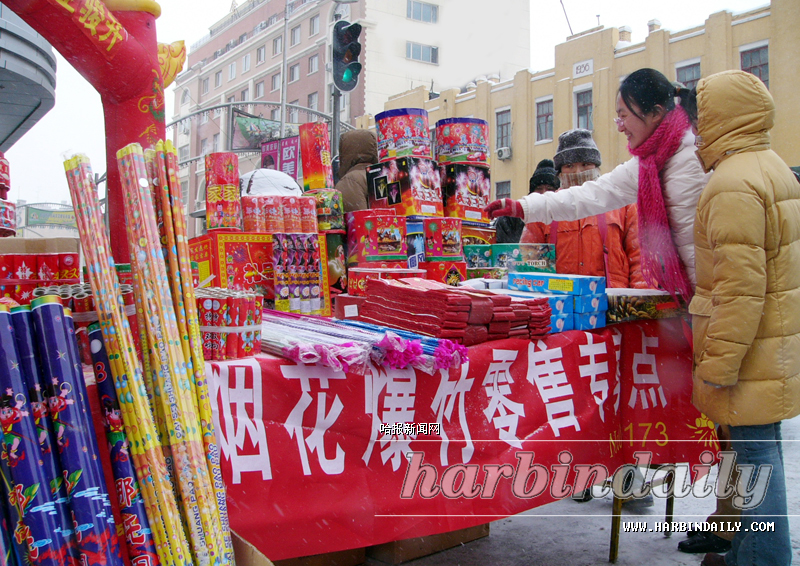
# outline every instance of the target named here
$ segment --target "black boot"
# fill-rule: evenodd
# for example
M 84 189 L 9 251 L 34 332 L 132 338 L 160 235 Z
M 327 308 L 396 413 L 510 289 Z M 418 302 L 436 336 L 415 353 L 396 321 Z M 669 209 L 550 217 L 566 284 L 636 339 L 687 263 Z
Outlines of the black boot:
M 731 544 L 730 542 L 710 532 L 696 532 L 692 537 L 679 543 L 678 548 L 681 552 L 688 553 L 724 553 L 730 550 Z

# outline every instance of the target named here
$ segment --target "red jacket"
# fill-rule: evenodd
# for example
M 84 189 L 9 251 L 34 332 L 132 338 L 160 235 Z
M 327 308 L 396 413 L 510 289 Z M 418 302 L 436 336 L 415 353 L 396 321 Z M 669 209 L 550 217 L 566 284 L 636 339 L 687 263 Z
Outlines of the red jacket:
M 607 232 L 605 242 L 608 257 L 604 258 L 602 237 L 597 215 L 580 220 L 555 222 L 549 226 L 542 223 L 530 223 L 526 225 L 519 243 L 548 243 L 552 241 L 553 230 L 557 228 L 556 245 L 556 269 L 558 273 L 607 277 L 607 287 L 616 288 L 648 288 L 641 273 L 640 254 L 638 235 L 638 215 L 636 205 L 630 205 L 605 213 Z M 605 265 L 606 258 L 608 262 L 608 275 Z

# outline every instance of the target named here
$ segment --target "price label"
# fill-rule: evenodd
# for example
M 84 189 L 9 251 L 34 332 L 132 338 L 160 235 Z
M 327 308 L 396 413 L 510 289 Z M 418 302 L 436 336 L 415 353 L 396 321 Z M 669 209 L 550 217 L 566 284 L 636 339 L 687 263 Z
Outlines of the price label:
M 572 280 L 568 279 L 562 280 L 554 279 L 550 279 L 548 283 L 548 290 L 557 291 L 572 292 L 574 283 Z

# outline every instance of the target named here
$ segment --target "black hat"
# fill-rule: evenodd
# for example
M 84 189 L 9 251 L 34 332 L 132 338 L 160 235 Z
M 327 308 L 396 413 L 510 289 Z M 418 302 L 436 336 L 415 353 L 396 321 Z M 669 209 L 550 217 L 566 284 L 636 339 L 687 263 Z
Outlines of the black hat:
M 553 187 L 552 191 L 560 188 L 560 181 L 552 160 L 544 159 L 538 163 L 537 167 L 529 182 L 529 192 L 531 192 L 539 186 L 542 185 L 547 185 Z
M 555 165 L 556 170 L 560 172 L 563 164 L 582 163 L 593 163 L 599 167 L 601 164 L 601 155 L 592 137 L 591 131 L 584 129 L 576 129 L 562 133 L 559 138 L 558 150 L 553 160 Z

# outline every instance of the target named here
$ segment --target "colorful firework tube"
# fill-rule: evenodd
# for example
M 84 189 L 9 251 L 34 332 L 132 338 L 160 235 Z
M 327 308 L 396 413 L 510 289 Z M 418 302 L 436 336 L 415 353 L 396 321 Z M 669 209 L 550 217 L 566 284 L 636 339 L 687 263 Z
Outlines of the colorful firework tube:
M 140 278 L 145 292 L 138 300 L 147 311 L 148 336 L 159 357 L 159 385 L 164 394 L 160 400 L 172 418 L 167 421 L 175 465 L 175 479 L 180 488 L 184 515 L 196 561 L 201 565 L 222 562 L 225 545 L 211 483 L 201 432 L 201 425 L 196 409 L 198 401 L 193 389 L 195 378 L 180 346 L 180 336 L 166 270 L 157 245 L 155 218 L 149 198 L 149 191 L 141 146 L 132 144 L 117 152 L 128 224 L 136 238 L 129 239 L 133 269 Z
M 265 219 L 265 232 L 275 234 L 273 233 L 285 232 L 284 227 L 284 218 L 282 202 L 282 197 L 278 195 L 269 195 L 260 197 L 263 201 L 262 211 Z
M 198 290 L 196 297 L 198 317 L 200 326 L 205 326 L 209 324 L 206 320 L 207 315 L 207 311 L 205 307 L 205 302 L 207 299 L 203 298 L 202 293 Z M 211 347 L 210 332 L 201 331 L 201 336 L 203 351 L 203 356 L 205 360 L 212 360 Z
M 266 218 L 263 212 L 264 197 L 243 195 L 241 198 L 243 217 L 243 226 L 245 232 L 257 232 L 262 233 L 266 231 Z
M 54 428 L 50 416 L 42 384 L 44 380 L 40 370 L 38 348 L 35 343 L 31 309 L 29 305 L 10 308 L 12 322 L 14 329 L 21 373 L 28 396 L 29 405 L 36 431 L 36 438 L 39 444 L 42 456 L 40 464 L 44 469 L 45 477 L 50 478 L 50 490 L 55 500 L 55 511 L 59 514 L 66 525 L 70 525 L 66 486 L 63 481 L 62 471 L 54 449 L 55 441 Z
M 44 281 L 51 281 L 59 278 L 59 258 L 58 254 L 39 254 L 37 257 L 37 279 Z
M 64 280 L 79 280 L 79 254 L 76 252 L 65 252 L 59 254 L 59 279 Z
M 210 153 L 205 156 L 206 200 L 207 229 L 229 229 L 242 230 L 242 219 L 239 180 L 238 156 L 234 153 Z
M 5 502 L 8 501 L 8 495 L 4 485 L 0 485 L 0 495 L 3 499 L 0 503 L 0 565 L 5 566 L 18 566 L 15 553 L 15 549 L 10 536 L 11 528 L 11 522 L 6 511 L 6 506 Z M 5 477 L 0 481 L 5 482 Z
M 65 517 L 56 511 L 56 499 L 51 492 L 51 482 L 57 479 L 45 477 L 46 468 L 39 465 L 39 460 L 44 458 L 39 445 L 19 361 L 11 315 L 6 305 L 0 305 L 0 390 L 0 419 L 3 431 L 1 451 L 11 480 L 9 492 L 10 511 L 14 525 L 12 537 L 24 547 L 21 563 L 52 566 L 65 566 L 78 558 L 71 531 L 64 521 Z
M 241 302 L 242 314 L 240 317 L 240 324 L 248 328 L 252 326 L 254 321 L 254 295 L 247 293 L 242 293 L 239 298 Z M 240 331 L 239 337 L 242 343 L 242 348 L 240 357 L 246 357 L 253 354 L 254 343 L 253 342 L 254 334 L 252 330 Z
M 300 205 L 301 221 L 301 231 L 304 233 L 312 233 L 316 234 L 318 230 L 316 204 L 316 198 L 312 196 L 298 197 Z
M 123 564 L 104 477 L 97 455 L 96 441 L 88 412 L 88 400 L 82 372 L 78 373 L 74 364 L 76 360 L 74 338 L 69 335 L 65 310 L 56 297 L 46 296 L 35 299 L 31 305 L 36 339 L 40 346 L 43 375 L 50 380 L 45 390 L 50 415 L 54 425 L 57 451 L 63 472 L 82 563 L 88 565 L 114 566 Z
M 164 150 L 162 154 L 165 161 L 165 168 L 168 174 L 168 186 L 173 207 L 173 220 L 176 237 L 180 268 L 189 329 L 189 337 L 195 372 L 193 392 L 198 402 L 198 413 L 202 430 L 202 442 L 216 503 L 224 546 L 222 559 L 224 564 L 234 564 L 232 540 L 227 509 L 226 494 L 220 464 L 220 455 L 214 423 L 212 404 L 205 372 L 205 366 L 202 356 L 202 342 L 200 335 L 195 296 L 196 284 L 190 284 L 192 273 L 188 243 L 185 212 L 182 205 L 180 184 L 177 179 L 178 155 L 170 139 L 161 146 L 157 145 L 157 149 Z
M 107 353 L 103 344 L 102 331 L 99 324 L 91 324 L 88 329 L 94 371 L 106 435 L 109 446 L 114 483 L 119 503 L 126 543 L 132 564 L 154 566 L 160 564 L 134 467 L 129 452 L 129 443 L 125 434 L 120 407 L 114 385 Z
M 287 235 L 284 233 L 275 233 L 273 236 L 273 264 L 274 278 L 275 300 L 274 299 L 275 310 L 283 312 L 289 312 L 289 292 L 290 276 L 288 262 Z
M 121 286 L 122 299 L 124 303 L 126 315 L 129 323 L 137 354 L 141 361 L 143 360 L 143 356 L 141 335 L 137 318 L 136 311 L 135 298 L 132 286 L 128 288 Z
M 211 297 L 211 320 L 212 326 L 218 328 L 224 325 L 226 314 L 226 299 L 216 295 Z M 214 361 L 222 361 L 227 350 L 227 341 L 225 335 L 218 331 L 214 331 L 215 337 L 211 340 L 214 345 L 213 354 Z
M 227 306 L 224 326 L 229 327 L 229 331 L 225 333 L 227 342 L 226 345 L 225 359 L 229 360 L 233 359 L 237 359 L 241 357 L 240 345 L 242 336 L 233 329 L 240 325 L 241 313 L 244 309 L 242 296 L 237 293 L 227 297 L 226 300 Z
M 79 155 L 64 163 L 83 248 L 86 252 L 89 279 L 94 293 L 105 344 L 108 352 L 128 436 L 132 441 L 132 452 L 161 562 L 169 566 L 191 566 L 192 561 L 172 486 L 169 480 L 161 444 L 153 417 L 149 398 L 145 393 L 145 383 L 141 367 L 135 352 L 128 322 L 117 306 L 122 302 L 119 283 L 113 271 L 114 265 L 107 237 L 103 226 L 101 212 L 88 158 Z
M 75 318 L 75 331 L 79 349 L 80 359 L 83 364 L 91 365 L 92 361 L 91 353 L 89 350 L 89 342 L 87 332 L 87 328 L 92 321 L 88 320 L 90 317 L 96 320 L 95 309 L 93 299 L 91 293 L 80 292 L 73 295 L 73 307 Z
M 293 196 L 281 196 L 281 204 L 283 215 L 284 233 L 298 233 L 302 231 L 301 209 L 300 208 L 299 197 Z

